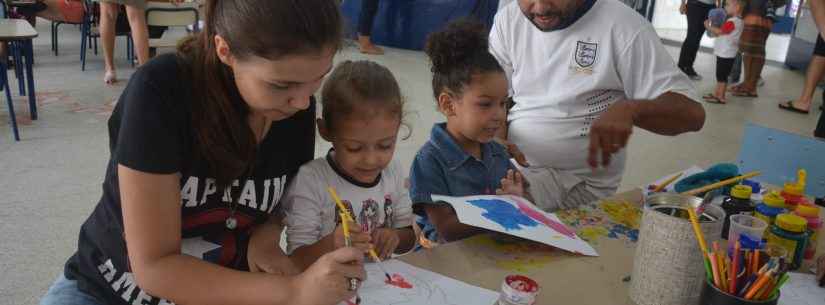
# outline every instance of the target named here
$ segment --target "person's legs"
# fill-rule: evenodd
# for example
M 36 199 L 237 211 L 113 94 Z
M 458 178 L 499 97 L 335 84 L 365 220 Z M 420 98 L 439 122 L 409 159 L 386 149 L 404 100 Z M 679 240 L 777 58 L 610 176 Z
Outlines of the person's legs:
M 717 70 L 716 75 L 717 85 L 715 90 L 714 95 L 720 102 L 725 103 L 726 99 L 727 81 L 731 70 L 735 60 L 734 58 L 725 58 L 717 57 Z
M 131 30 L 132 38 L 134 42 L 136 54 L 138 59 L 138 65 L 141 65 L 147 62 L 149 57 L 148 44 L 148 28 L 145 16 L 145 9 L 143 8 L 127 5 L 126 10 Z
M 814 136 L 816 137 L 825 139 L 825 113 L 821 113 L 815 130 L 814 132 Z M 825 91 L 823 91 L 823 102 L 825 102 Z
M 118 3 L 100 2 L 100 25 L 99 30 L 103 48 L 105 69 L 104 82 L 111 85 L 117 81 L 113 60 L 115 36 L 115 28 L 119 7 Z
M 98 302 L 95 298 L 79 290 L 76 281 L 67 279 L 62 273 L 60 275 L 40 301 L 40 305 L 102 305 L 102 303 Z
M 687 34 L 682 46 L 678 63 L 679 68 L 681 69 L 693 79 L 697 78 L 693 65 L 700 46 L 701 39 L 705 31 L 704 24 L 711 6 L 706 5 L 695 2 L 690 2 L 687 6 L 687 10 L 686 14 L 688 23 L 687 28 Z
M 820 35 L 818 38 L 813 54 L 812 59 L 807 68 L 805 82 L 802 93 L 797 100 L 791 102 L 791 106 L 797 109 L 808 111 L 810 110 L 812 101 L 817 85 L 822 79 L 825 74 L 825 42 Z
M 731 71 L 728 81 L 728 83 L 739 83 L 741 79 L 742 69 L 743 62 L 742 53 L 737 53 L 736 57 L 734 59 L 733 65 Z
M 371 34 L 375 18 L 378 8 L 379 0 L 363 0 L 359 17 L 358 40 L 361 52 L 368 54 L 376 54 L 378 55 L 383 54 L 383 50 L 372 43 L 371 38 Z

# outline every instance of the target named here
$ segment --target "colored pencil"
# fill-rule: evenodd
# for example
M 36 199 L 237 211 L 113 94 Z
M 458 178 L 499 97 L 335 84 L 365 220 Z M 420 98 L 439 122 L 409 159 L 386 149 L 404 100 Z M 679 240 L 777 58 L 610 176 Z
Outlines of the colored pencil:
M 789 280 L 789 276 L 787 273 L 783 273 L 776 285 L 774 287 L 770 295 L 769 294 L 769 299 L 771 299 L 775 297 L 775 296 L 779 291 L 782 286 Z
M 760 300 L 762 300 L 767 299 L 773 290 L 773 289 L 777 283 L 777 282 L 776 278 L 772 277 L 770 280 L 761 291 L 756 295 L 759 296 L 755 299 Z
M 701 249 L 707 278 L 708 278 L 709 282 L 713 277 L 711 265 L 709 260 L 708 251 L 705 239 L 699 225 L 698 221 L 698 217 L 693 209 L 687 209 L 694 233 L 697 240 Z
M 733 258 L 733 262 L 731 267 L 730 278 L 730 293 L 735 294 L 736 292 L 738 275 L 740 263 L 740 255 L 741 245 L 739 241 L 737 241 L 734 246 Z
M 771 277 L 773 273 L 773 270 L 769 270 L 765 273 L 760 275 L 759 279 L 754 284 L 745 295 L 744 299 L 753 299 L 758 291 L 765 285 L 769 282 Z
M 753 254 L 752 265 L 751 273 L 753 274 L 758 272 L 759 267 L 759 263 L 760 257 L 759 259 L 760 253 L 761 252 L 757 249 L 755 249 Z
M 719 260 L 715 259 L 715 254 L 712 252 L 708 253 L 713 275 L 713 280 L 714 284 L 717 288 L 721 287 L 720 277 L 719 276 L 718 261 Z
M 652 192 L 655 193 L 660 192 L 665 189 L 665 188 L 683 175 L 683 173 L 679 173 L 679 174 L 673 176 L 654 188 Z
M 742 180 L 751 178 L 757 176 L 761 174 L 758 170 L 750 173 L 728 179 L 722 181 L 681 193 L 681 194 L 686 195 L 693 196 L 712 190 L 732 184 L 736 183 Z
M 748 290 L 749 290 L 756 280 L 758 275 L 752 274 L 746 280 L 742 286 L 742 288 L 737 295 L 737 296 L 741 297 L 745 297 L 744 296 Z

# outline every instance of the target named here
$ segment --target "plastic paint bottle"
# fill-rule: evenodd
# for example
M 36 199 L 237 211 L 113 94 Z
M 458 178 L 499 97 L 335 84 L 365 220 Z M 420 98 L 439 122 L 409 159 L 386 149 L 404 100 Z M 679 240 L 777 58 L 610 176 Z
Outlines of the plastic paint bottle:
M 807 222 L 804 218 L 791 214 L 786 213 L 778 215 L 774 223 L 769 229 L 767 236 L 767 243 L 781 247 L 786 249 L 791 270 L 796 270 L 801 266 L 808 237 L 807 230 Z
M 499 298 L 495 305 L 534 305 L 539 291 L 539 285 L 532 279 L 522 275 L 508 275 L 502 284 Z
M 724 199 L 721 206 L 724 211 L 726 216 L 723 225 L 721 238 L 727 239 L 730 225 L 730 215 L 742 214 L 753 215 L 755 208 L 754 204 L 750 199 L 752 192 L 751 187 L 746 185 L 737 185 L 732 188 L 730 197 Z
M 786 213 L 785 205 L 785 201 L 778 191 L 772 191 L 764 196 L 762 203 L 757 204 L 754 216 L 766 222 L 769 226 L 773 224 L 777 215 L 784 213 Z
M 806 219 L 808 232 L 806 233 L 809 235 L 803 258 L 807 260 L 815 258 L 818 236 L 823 225 L 823 221 L 820 217 L 820 208 L 812 205 L 799 205 L 793 213 L 796 215 Z
M 745 179 L 740 183 L 744 185 L 750 186 L 752 190 L 751 201 L 756 202 L 762 202 L 763 200 L 762 189 L 762 185 L 758 182 L 753 180 L 749 180 Z
M 786 208 L 791 211 L 795 209 L 797 205 L 805 201 L 806 201 L 804 197 L 806 185 L 806 172 L 804 169 L 800 169 L 797 174 L 797 182 L 785 182 L 783 190 L 781 194 L 785 199 Z

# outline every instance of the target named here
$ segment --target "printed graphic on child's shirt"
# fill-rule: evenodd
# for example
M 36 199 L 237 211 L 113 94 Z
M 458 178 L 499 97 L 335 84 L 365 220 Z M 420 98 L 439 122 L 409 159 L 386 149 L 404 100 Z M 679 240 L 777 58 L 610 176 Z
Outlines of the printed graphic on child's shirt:
M 380 219 L 379 210 L 379 204 L 374 200 L 370 198 L 370 199 L 365 200 L 362 204 L 361 210 L 358 219 L 359 224 L 361 225 L 364 232 L 372 232 L 372 230 L 378 228 Z
M 394 228 L 393 219 L 393 215 L 394 215 L 393 211 L 392 202 L 390 195 L 386 195 L 383 209 L 384 207 L 384 222 L 383 227 L 388 228 Z
M 334 203 L 330 203 L 335 206 L 336 213 L 335 214 L 335 223 L 338 224 L 342 223 L 341 215 L 340 213 L 342 212 L 339 207 Z M 352 205 L 349 200 L 341 200 L 342 204 L 347 208 L 349 215 L 354 215 L 354 211 Z

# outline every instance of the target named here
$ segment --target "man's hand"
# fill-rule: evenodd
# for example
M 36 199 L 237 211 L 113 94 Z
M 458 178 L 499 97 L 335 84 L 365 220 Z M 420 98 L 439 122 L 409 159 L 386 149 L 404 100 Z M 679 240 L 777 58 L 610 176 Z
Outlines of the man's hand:
M 611 155 L 616 153 L 626 146 L 633 129 L 635 112 L 632 102 L 626 101 L 618 101 L 611 106 L 597 119 L 593 123 L 590 129 L 590 143 L 588 151 L 588 163 L 592 169 L 599 167 L 599 153 L 601 156 L 602 166 L 607 167 L 610 163 Z

